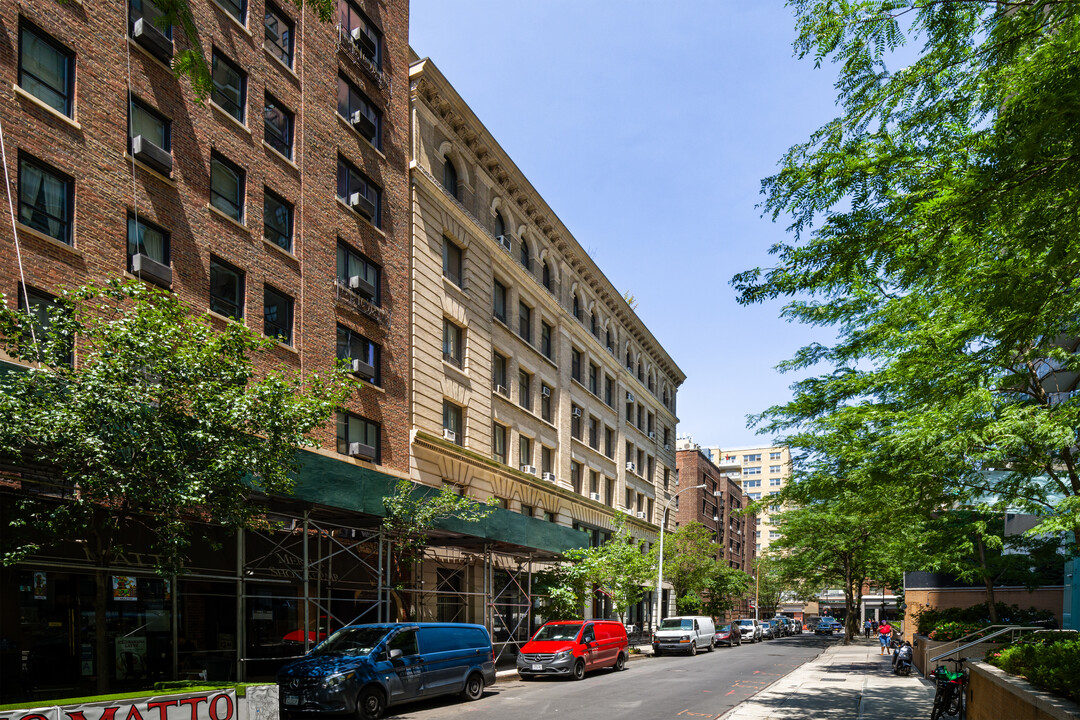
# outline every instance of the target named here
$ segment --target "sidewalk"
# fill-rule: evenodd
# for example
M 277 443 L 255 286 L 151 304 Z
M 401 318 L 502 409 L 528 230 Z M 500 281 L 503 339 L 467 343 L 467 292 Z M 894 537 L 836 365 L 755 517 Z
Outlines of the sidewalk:
M 860 640 L 851 646 L 835 645 L 826 649 L 823 654 L 803 665 L 723 715 L 719 720 L 802 720 L 806 718 L 833 720 L 874 720 L 881 717 L 890 720 L 926 720 L 930 716 L 934 694 L 933 685 L 914 674 L 904 678 L 891 672 L 891 656 L 880 656 L 878 644 Z

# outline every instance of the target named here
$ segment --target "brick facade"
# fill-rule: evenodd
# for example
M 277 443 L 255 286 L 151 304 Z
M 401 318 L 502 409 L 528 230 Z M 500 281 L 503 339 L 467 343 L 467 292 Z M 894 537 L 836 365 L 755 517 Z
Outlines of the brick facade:
M 211 100 L 197 102 L 189 82 L 127 37 L 127 1 L 61 2 L 33 0 L 0 7 L 0 95 L 10 188 L 19 213 L 19 157 L 30 156 L 71 177 L 75 188 L 70 246 L 20 224 L 18 233 L 26 286 L 44 292 L 128 274 L 127 218 L 131 213 L 168 231 L 173 291 L 197 312 L 208 311 L 210 254 L 244 271 L 244 323 L 255 332 L 262 332 L 264 284 L 293 298 L 293 338 L 256 359 L 261 371 L 281 366 L 306 373 L 323 371 L 335 361 L 336 325 L 341 324 L 382 346 L 381 388 L 363 387 L 349 403 L 348 410 L 382 424 L 381 461 L 383 468 L 403 474 L 408 468 L 409 299 L 408 276 L 408 0 L 357 0 L 356 4 L 382 32 L 382 70 L 373 70 L 355 53 L 339 48 L 337 22 L 322 23 L 290 2 L 273 6 L 296 25 L 292 69 L 265 49 L 264 0 L 248 3 L 245 26 L 213 0 L 191 1 L 203 51 L 220 53 L 247 73 L 243 124 Z M 31 25 L 66 49 L 73 59 L 74 79 L 70 118 L 47 107 L 20 86 L 20 27 Z M 128 151 L 128 73 L 133 97 L 171 121 L 172 174 L 167 177 L 132 159 Z M 381 267 L 381 308 L 362 314 L 353 303 L 336 300 L 336 250 L 339 239 Z M 337 156 L 344 157 L 382 189 L 379 228 L 336 199 Z M 356 85 L 382 114 L 382 139 L 377 149 L 337 114 L 338 73 Z M 210 206 L 210 161 L 215 153 L 245 170 L 242 223 Z M 290 253 L 262 237 L 264 187 L 293 205 L 293 241 Z M 291 160 L 264 141 L 263 101 L 269 93 L 294 115 Z M 9 220 L 0 227 L 0 291 L 13 303 L 20 283 Z M 333 423 L 319 434 L 328 452 L 336 448 Z M 187 46 L 187 39 L 176 29 L 173 42 L 177 53 Z M 216 315 L 211 322 L 221 325 L 230 321 Z
M 738 483 L 728 477 L 697 448 L 677 450 L 677 465 L 682 493 L 678 498 L 678 506 L 673 514 L 677 528 L 693 522 L 700 523 L 716 533 L 717 541 L 716 558 L 732 567 L 751 574 L 756 555 L 752 535 L 756 520 L 755 515 L 739 515 L 737 511 L 746 506 L 747 502 Z M 702 484 L 707 487 L 692 489 Z

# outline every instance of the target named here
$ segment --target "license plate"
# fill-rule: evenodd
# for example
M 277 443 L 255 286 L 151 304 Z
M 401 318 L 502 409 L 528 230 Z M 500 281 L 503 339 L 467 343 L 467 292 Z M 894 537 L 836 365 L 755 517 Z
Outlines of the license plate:
M 543 664 L 537 663 L 533 663 L 530 668 L 534 671 L 540 671 L 544 669 L 544 668 Z
M 295 695 L 285 695 L 285 705 L 299 705 L 299 696 Z

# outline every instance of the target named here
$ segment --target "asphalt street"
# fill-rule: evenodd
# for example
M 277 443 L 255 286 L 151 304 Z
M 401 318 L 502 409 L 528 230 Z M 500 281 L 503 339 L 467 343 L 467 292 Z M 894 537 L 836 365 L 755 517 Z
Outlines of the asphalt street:
M 601 670 L 589 673 L 584 680 L 577 682 L 559 678 L 503 681 L 486 689 L 483 697 L 475 702 L 458 702 L 456 698 L 433 700 L 390 708 L 386 717 L 413 720 L 433 720 L 466 715 L 471 720 L 563 717 L 576 720 L 611 720 L 614 716 L 640 719 L 715 718 L 819 654 L 828 645 L 839 641 L 839 637 L 829 638 L 804 635 L 729 648 L 723 647 L 693 657 L 679 656 L 646 657 L 630 661 L 623 672 Z

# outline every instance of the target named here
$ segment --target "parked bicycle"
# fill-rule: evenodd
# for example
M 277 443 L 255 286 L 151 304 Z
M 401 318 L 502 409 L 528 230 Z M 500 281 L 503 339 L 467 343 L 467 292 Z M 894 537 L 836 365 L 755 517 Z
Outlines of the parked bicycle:
M 943 717 L 957 717 L 961 720 L 966 720 L 966 687 L 968 683 L 968 671 L 963 667 L 964 659 L 947 660 L 956 666 L 956 670 L 951 671 L 944 665 L 938 666 L 933 674 L 937 687 L 930 720 L 938 720 Z

